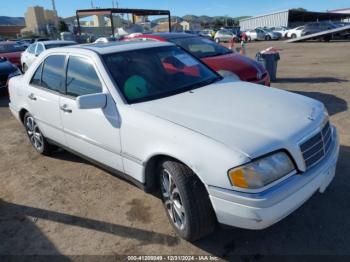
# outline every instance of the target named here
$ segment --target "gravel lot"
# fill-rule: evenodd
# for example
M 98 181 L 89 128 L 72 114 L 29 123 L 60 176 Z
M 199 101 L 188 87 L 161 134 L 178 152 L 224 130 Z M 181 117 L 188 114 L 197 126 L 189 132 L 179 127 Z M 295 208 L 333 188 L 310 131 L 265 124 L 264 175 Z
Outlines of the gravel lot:
M 281 59 L 278 72 L 278 81 L 271 85 L 318 99 L 325 103 L 330 113 L 332 122 L 337 126 L 341 141 L 341 150 L 335 179 L 323 195 L 317 193 L 302 207 L 282 221 L 266 230 L 258 231 L 251 231 L 232 228 L 220 228 L 212 235 L 193 244 L 183 241 L 176 236 L 168 222 L 161 203 L 156 197 L 147 194 L 130 184 L 108 173 L 65 151 L 59 151 L 51 157 L 44 157 L 37 154 L 29 143 L 22 127 L 10 114 L 5 96 L 0 99 L 0 254 L 50 255 L 55 254 L 71 255 L 164 254 L 211 254 L 226 260 L 236 256 L 258 260 L 268 254 L 307 254 L 350 255 L 350 161 L 350 114 L 347 106 L 350 101 L 350 42 L 318 43 L 320 42 L 288 44 L 281 42 L 248 43 L 248 55 L 253 58 L 257 51 L 272 46 L 280 49 Z

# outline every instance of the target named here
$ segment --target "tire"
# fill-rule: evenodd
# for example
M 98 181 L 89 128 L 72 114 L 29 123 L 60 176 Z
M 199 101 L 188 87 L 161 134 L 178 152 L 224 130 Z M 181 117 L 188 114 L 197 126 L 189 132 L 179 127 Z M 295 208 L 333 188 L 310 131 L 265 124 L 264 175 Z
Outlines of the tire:
M 270 41 L 271 39 L 271 37 L 269 35 L 265 37 L 266 42 L 267 41 Z
M 220 39 L 219 38 L 215 38 L 215 41 L 216 43 L 220 43 Z
M 296 34 L 292 34 L 291 37 L 292 38 L 296 38 L 297 37 Z
M 250 36 L 248 38 L 248 42 L 251 42 L 252 40 Z
M 213 232 L 216 225 L 216 217 L 207 192 L 204 186 L 190 168 L 179 162 L 171 160 L 165 160 L 159 165 L 158 170 L 160 190 L 165 210 L 170 222 L 177 234 L 187 241 L 194 241 L 203 237 Z
M 27 135 L 32 145 L 37 152 L 43 155 L 50 155 L 57 147 L 50 144 L 48 142 L 42 133 L 35 121 L 33 116 L 28 112 L 27 112 L 24 117 L 23 123 L 26 130 Z

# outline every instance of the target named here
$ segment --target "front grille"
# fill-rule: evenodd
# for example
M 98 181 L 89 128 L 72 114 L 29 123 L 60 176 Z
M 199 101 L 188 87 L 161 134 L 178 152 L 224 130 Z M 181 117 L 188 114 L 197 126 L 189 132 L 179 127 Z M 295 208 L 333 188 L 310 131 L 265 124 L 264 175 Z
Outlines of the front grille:
M 6 86 L 8 78 L 8 77 L 7 73 L 6 75 L 0 75 L 0 87 Z
M 329 122 L 327 122 L 320 132 L 315 135 L 300 145 L 300 148 L 305 162 L 306 168 L 309 168 L 316 164 L 322 159 L 326 156 L 329 151 L 331 146 L 332 138 L 331 130 Z

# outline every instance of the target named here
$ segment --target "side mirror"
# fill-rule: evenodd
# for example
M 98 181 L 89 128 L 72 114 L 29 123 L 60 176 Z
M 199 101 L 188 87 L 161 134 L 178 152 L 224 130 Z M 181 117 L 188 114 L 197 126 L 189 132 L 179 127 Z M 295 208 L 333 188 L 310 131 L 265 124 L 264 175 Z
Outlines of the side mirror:
M 106 94 L 102 93 L 98 93 L 96 94 L 83 95 L 78 97 L 77 96 L 76 102 L 79 109 L 92 109 L 103 108 L 105 107 L 107 102 L 107 98 Z

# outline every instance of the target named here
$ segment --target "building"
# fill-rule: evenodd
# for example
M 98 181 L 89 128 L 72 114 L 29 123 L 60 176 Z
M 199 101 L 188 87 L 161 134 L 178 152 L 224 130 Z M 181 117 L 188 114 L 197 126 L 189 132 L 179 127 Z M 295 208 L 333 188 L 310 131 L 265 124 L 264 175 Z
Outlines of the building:
M 343 8 L 345 9 L 342 9 L 332 10 L 328 12 L 335 13 L 346 14 L 350 14 L 350 8 Z M 343 22 L 347 22 L 350 23 L 350 17 L 348 18 L 343 20 Z
M 155 26 L 151 29 L 155 32 L 169 32 L 169 25 L 168 21 L 164 22 L 160 22 Z M 181 24 L 177 22 L 171 22 L 171 31 L 175 32 L 179 32 L 183 30 Z
M 201 26 L 200 22 L 196 21 L 183 21 L 179 24 L 182 26 L 182 30 L 185 31 L 199 31 L 201 30 Z
M 345 8 L 343 9 L 331 10 L 328 12 L 334 13 L 349 14 L 350 14 L 350 8 Z
M 39 35 L 44 35 L 47 33 L 47 29 L 48 27 L 53 28 L 57 28 L 59 21 L 56 10 L 45 10 L 43 7 L 39 6 L 35 6 L 31 7 L 28 7 L 27 11 L 25 14 L 25 19 L 26 27 L 20 31 L 23 33 L 31 33 Z
M 281 26 L 290 27 L 296 27 L 302 25 L 306 23 L 318 21 L 344 21 L 350 17 L 350 14 L 341 13 L 325 12 L 314 12 L 306 11 L 295 9 L 289 9 L 276 12 L 253 17 L 248 18 L 240 20 L 239 22 L 241 30 L 245 30 L 254 29 L 258 27 L 277 27 Z
M 1 25 L 0 28 L 0 37 L 5 38 L 17 38 L 21 31 L 24 27 L 25 26 L 9 25 Z

